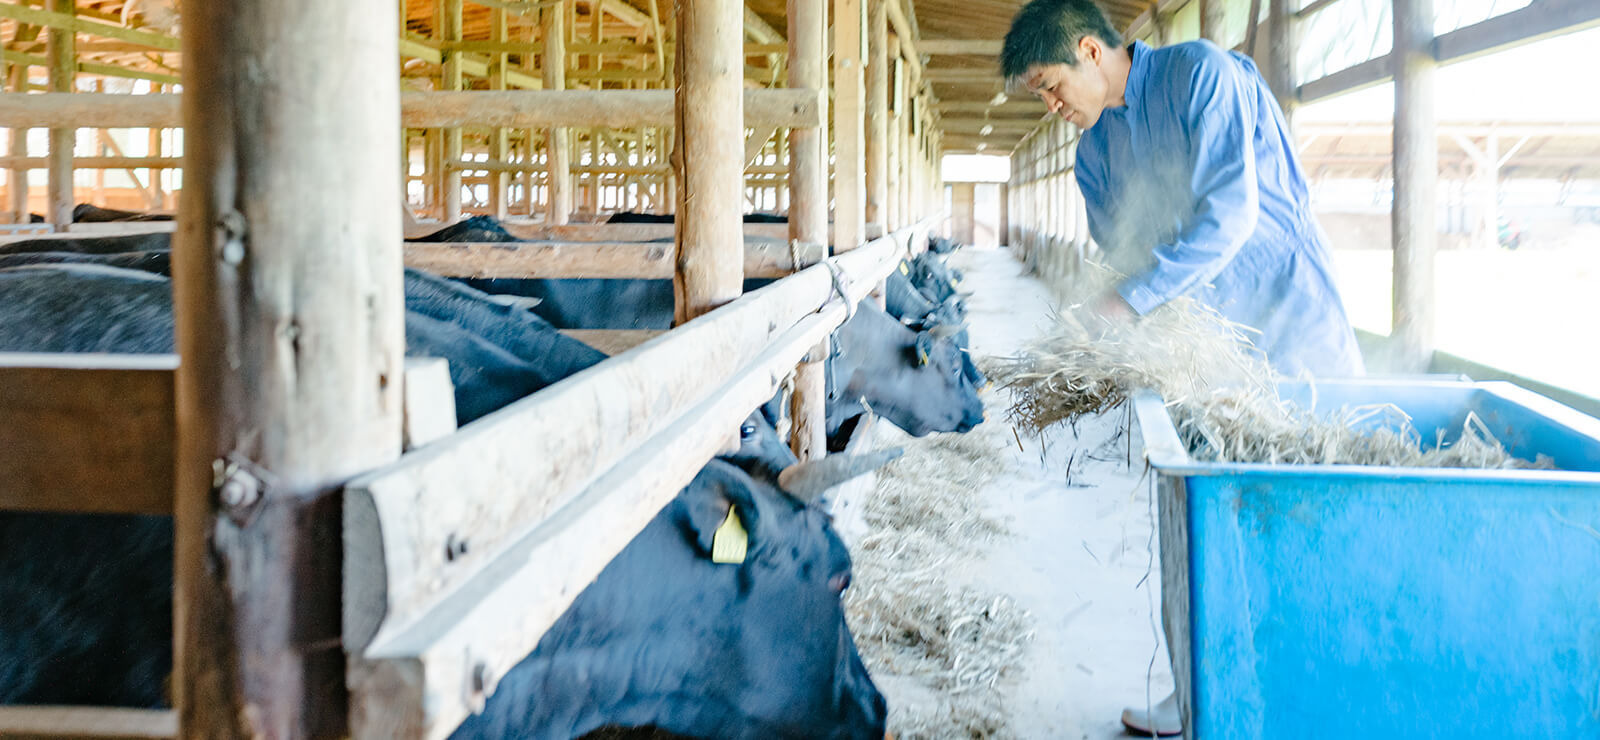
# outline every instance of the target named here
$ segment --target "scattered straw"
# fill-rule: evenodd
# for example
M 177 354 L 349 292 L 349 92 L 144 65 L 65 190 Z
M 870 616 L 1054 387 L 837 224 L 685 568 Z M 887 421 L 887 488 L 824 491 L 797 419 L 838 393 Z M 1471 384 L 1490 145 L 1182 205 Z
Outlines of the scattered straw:
M 1533 463 L 1512 458 L 1476 416 L 1468 414 L 1458 439 L 1447 444 L 1442 433 L 1427 450 L 1408 416 L 1392 405 L 1362 406 L 1315 415 L 1281 399 L 1276 392 L 1277 378 L 1260 352 L 1250 345 L 1251 330 L 1231 322 L 1212 309 L 1190 298 L 1176 298 L 1131 324 L 1096 338 L 1070 314 L 1056 315 L 1052 330 L 1018 355 L 990 365 L 994 378 L 1014 391 L 1009 419 L 1036 433 L 1062 421 L 1104 411 L 1125 402 L 1131 391 L 1152 388 L 1165 399 L 1180 435 L 1194 457 L 1201 461 L 1490 468 L 1551 467 L 1547 457 Z M 1105 269 L 1086 269 L 1068 290 L 1072 295 L 1097 295 L 1117 277 Z
M 1005 525 L 987 515 L 981 491 L 1003 468 L 1000 452 L 1009 442 L 988 425 L 970 433 L 897 441 L 907 454 L 879 472 L 877 487 L 864 507 L 870 531 L 853 549 L 856 579 L 845 595 L 847 612 L 863 661 L 891 695 L 889 730 L 904 740 L 931 738 L 1009 738 L 1000 682 L 1020 663 L 1020 656 L 1032 636 L 1030 616 L 1007 597 L 948 581 L 990 541 L 1007 533 Z

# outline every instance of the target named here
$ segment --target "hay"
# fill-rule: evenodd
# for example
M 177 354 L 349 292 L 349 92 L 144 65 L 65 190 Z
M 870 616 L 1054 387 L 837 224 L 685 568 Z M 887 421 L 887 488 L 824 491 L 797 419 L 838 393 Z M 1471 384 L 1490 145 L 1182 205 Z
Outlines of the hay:
M 990 365 L 995 380 L 1014 391 L 1008 418 L 1036 434 L 1057 423 L 1119 406 L 1138 388 L 1152 388 L 1165 399 L 1181 438 L 1197 461 L 1282 464 L 1335 464 L 1425 467 L 1506 468 L 1551 467 L 1547 457 L 1531 463 L 1511 457 L 1475 415 L 1468 414 L 1458 439 L 1447 443 L 1442 433 L 1427 449 L 1407 416 L 1393 405 L 1350 407 L 1315 415 L 1280 398 L 1275 390 L 1278 378 L 1250 341 L 1252 332 L 1191 298 L 1177 298 L 1129 325 L 1095 337 L 1070 314 L 1057 314 L 1051 331 L 1017 355 Z M 1117 278 L 1107 269 L 1089 269 L 1070 290 L 1074 295 L 1098 295 Z
M 899 442 L 907 454 L 880 472 L 877 487 L 864 509 L 871 532 L 853 547 L 855 579 L 845 596 L 847 616 L 864 662 L 884 686 L 922 690 L 891 691 L 889 730 L 903 740 L 930 738 L 996 738 L 1009 736 L 1000 682 L 1009 675 L 1032 636 L 1029 615 L 1008 598 L 947 580 L 994 538 L 1007 534 L 1005 524 L 986 515 L 980 491 L 1004 468 L 999 450 L 1007 443 L 994 427 L 980 427 L 980 431 Z

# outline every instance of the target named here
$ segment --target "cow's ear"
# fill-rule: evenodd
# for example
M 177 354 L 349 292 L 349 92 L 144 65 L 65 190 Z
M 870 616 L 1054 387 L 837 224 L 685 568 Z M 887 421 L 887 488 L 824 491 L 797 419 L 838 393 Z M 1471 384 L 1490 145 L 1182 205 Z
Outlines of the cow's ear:
M 929 331 L 922 331 L 917 334 L 915 342 L 915 350 L 918 366 L 927 366 L 931 361 L 935 340 Z
M 730 466 L 707 467 L 681 495 L 683 506 L 679 526 L 700 557 L 720 562 L 738 563 L 743 561 L 745 553 L 753 548 L 760 518 L 751 489 L 754 484 L 745 474 Z

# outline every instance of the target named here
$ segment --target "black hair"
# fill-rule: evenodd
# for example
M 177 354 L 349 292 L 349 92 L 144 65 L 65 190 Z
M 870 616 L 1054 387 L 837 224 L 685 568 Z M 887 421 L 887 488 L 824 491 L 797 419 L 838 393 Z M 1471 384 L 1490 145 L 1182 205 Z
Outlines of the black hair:
M 1033 65 L 1062 63 L 1075 67 L 1078 61 L 1075 51 L 1080 39 L 1092 35 L 1113 47 L 1122 46 L 1122 39 L 1102 10 L 1091 0 L 1031 0 L 1017 13 L 1005 38 L 1000 60 L 1003 76 L 1010 78 L 1023 74 Z

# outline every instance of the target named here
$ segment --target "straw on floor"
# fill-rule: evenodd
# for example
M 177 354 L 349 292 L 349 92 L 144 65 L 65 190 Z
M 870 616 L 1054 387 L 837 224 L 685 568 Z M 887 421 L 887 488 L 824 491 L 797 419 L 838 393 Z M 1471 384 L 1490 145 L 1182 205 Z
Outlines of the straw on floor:
M 998 434 L 1005 429 L 987 425 L 969 434 L 894 440 L 907 454 L 879 472 L 878 483 L 864 509 L 870 532 L 852 548 L 856 577 L 845 597 L 848 618 L 864 662 L 882 686 L 907 689 L 891 693 L 889 730 L 902 740 L 1009 737 L 1002 684 L 1032 637 L 1031 617 L 1007 597 L 951 582 L 948 576 L 1007 529 L 983 510 L 981 493 L 985 484 L 1003 469 L 999 452 L 1009 441 Z

